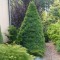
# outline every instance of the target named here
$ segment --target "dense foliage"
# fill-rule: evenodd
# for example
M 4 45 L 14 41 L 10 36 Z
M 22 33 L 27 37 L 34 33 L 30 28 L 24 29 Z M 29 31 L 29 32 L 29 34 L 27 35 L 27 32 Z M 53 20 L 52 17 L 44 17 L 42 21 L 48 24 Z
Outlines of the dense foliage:
M 47 32 L 50 39 L 51 39 L 55 44 L 57 40 L 60 40 L 60 22 L 58 22 L 54 24 L 51 24 L 48 28 Z
M 18 42 L 20 43 L 21 40 L 21 44 L 27 48 L 28 48 L 29 52 L 35 55 L 43 56 L 44 52 L 45 48 L 44 50 L 45 46 L 45 44 L 44 37 L 43 30 L 42 26 L 43 28 L 41 21 L 41 20 L 38 13 L 35 5 L 34 2 L 30 2 L 29 6 L 28 7 L 28 11 L 27 9 L 26 15 L 23 22 L 22 23 L 21 28 L 20 26 L 20 30 L 18 34 Z
M 0 43 L 2 43 L 3 39 L 1 31 L 1 26 L 0 28 Z
M 23 46 L 13 45 L 8 45 L 0 44 L 0 60 L 33 60 L 32 56 L 27 53 L 26 48 L 22 47 Z
M 14 43 L 12 42 L 16 41 L 17 37 L 17 30 L 18 32 L 17 28 L 12 25 L 8 28 L 9 35 L 8 33 L 7 37 L 9 38 L 9 43 Z
M 43 23 L 44 27 L 44 33 L 46 40 L 46 41 L 50 40 L 48 35 L 47 32 L 48 27 L 52 26 L 50 25 L 53 24 L 57 23 L 60 19 L 60 1 L 58 0 L 54 0 L 54 2 L 50 7 L 49 11 L 47 12 L 48 11 L 43 11 L 42 14 Z
M 51 4 L 50 10 L 48 14 L 47 21 L 48 24 L 49 22 L 48 26 L 49 25 L 52 23 L 56 23 L 59 19 L 60 21 L 60 1 L 59 0 L 55 0 L 54 4 L 52 6 Z
M 12 43 L 12 45 L 4 44 L 0 44 L 0 60 L 34 60 L 34 56 L 30 55 L 31 54 L 32 54 L 36 56 L 40 56 L 40 57 L 44 55 L 45 49 L 45 41 L 48 42 L 50 40 L 54 43 L 58 52 L 60 52 L 60 0 L 33 0 L 35 2 L 29 2 L 32 1 L 32 0 L 9 0 L 11 4 L 8 5 L 11 7 L 8 7 L 12 10 L 9 10 L 10 14 L 9 17 L 10 15 L 10 22 L 12 26 L 10 26 L 8 30 L 9 34 L 7 36 L 9 39 L 8 43 Z M 1 27 L 0 29 L 0 43 L 2 43 L 3 39 L 1 31 Z M 21 44 L 21 45 L 13 45 L 13 43 L 15 44 L 16 41 L 17 44 Z M 30 53 L 29 55 L 27 52 L 27 51 Z M 27 48 L 24 48 L 25 46 Z M 27 9 L 27 13 L 26 11 Z M 24 18 L 24 22 L 23 20 Z M 44 35 L 43 33 L 44 31 Z M 45 35 L 45 39 L 44 37 Z M 22 47 L 23 45 L 24 47 Z
M 56 43 L 56 48 L 59 53 L 60 51 L 60 41 L 59 39 Z
M 48 24 L 47 18 L 48 14 L 47 16 L 47 11 L 43 11 L 41 15 L 41 17 L 43 25 L 43 29 L 45 40 L 45 42 L 49 42 L 49 38 L 47 33 L 47 29 L 49 22 Z

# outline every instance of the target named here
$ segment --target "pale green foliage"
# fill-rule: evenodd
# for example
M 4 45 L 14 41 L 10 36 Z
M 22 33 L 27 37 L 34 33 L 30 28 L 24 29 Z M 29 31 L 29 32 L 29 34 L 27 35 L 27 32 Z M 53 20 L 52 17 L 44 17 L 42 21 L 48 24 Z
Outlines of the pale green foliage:
M 47 32 L 50 39 L 51 39 L 55 44 L 57 40 L 60 40 L 60 22 L 58 22 L 54 24 L 51 24 L 48 28 Z
M 45 29 L 43 30 L 47 30 L 47 28 L 50 24 L 55 23 L 59 20 L 60 20 L 60 2 L 59 2 L 56 0 L 55 0 L 54 4 L 50 6 L 50 9 L 48 13 L 47 11 L 47 15 L 45 21 L 43 21 L 44 23 L 43 22 Z M 44 13 L 43 15 L 45 16 Z M 44 18 L 44 17 L 43 16 L 43 18 Z
M 45 22 L 47 18 L 47 12 L 45 11 L 43 11 L 41 15 L 42 15 L 43 22 Z
M 47 14 L 46 20 L 44 16 L 43 18 L 44 18 L 43 22 L 44 26 L 44 32 L 46 36 L 47 32 L 46 33 L 47 29 L 50 29 L 48 28 L 49 26 L 52 27 L 49 25 L 54 24 L 60 20 L 60 1 L 56 0 L 55 1 L 50 7 L 50 9 L 48 13 Z M 43 15 L 45 16 L 44 13 Z M 47 34 L 47 36 L 48 36 L 48 35 Z
M 42 17 L 42 22 L 44 26 L 44 33 L 48 24 L 47 23 L 47 17 L 48 13 L 45 11 L 43 11 L 41 15 Z
M 26 48 L 23 47 L 19 45 L 9 45 L 7 44 L 3 45 L 5 44 L 0 44 L 0 60 L 33 60 L 33 56 L 28 54 Z
M 47 26 L 48 28 L 49 23 L 47 19 L 48 13 L 47 11 L 43 11 L 41 15 L 42 19 L 43 27 L 45 39 L 45 42 L 48 42 L 49 40 L 49 38 L 46 31 L 47 31 Z

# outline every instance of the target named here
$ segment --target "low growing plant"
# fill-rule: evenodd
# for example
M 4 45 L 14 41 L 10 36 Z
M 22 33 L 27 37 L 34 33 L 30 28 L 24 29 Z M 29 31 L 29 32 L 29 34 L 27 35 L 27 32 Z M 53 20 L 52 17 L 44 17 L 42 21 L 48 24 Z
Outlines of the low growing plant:
M 12 45 L 4 44 L 0 44 L 0 60 L 33 60 L 34 59 L 33 56 L 28 54 L 26 48 L 23 47 L 19 45 Z
M 9 34 L 7 36 L 9 39 L 9 43 L 13 43 L 17 38 L 16 39 L 17 35 L 17 30 L 18 30 L 15 26 L 11 25 L 8 29 Z

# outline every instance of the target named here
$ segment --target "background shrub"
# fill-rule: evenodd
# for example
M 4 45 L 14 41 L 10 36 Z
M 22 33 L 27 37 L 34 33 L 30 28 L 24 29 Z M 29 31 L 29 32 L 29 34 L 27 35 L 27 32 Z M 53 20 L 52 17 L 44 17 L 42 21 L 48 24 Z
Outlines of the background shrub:
M 7 36 L 9 39 L 9 43 L 13 43 L 16 39 L 17 33 L 18 28 L 17 30 L 16 27 L 15 28 L 12 24 L 8 29 L 9 34 Z
M 8 45 L 0 44 L 0 60 L 33 60 L 33 57 L 27 53 L 26 48 L 23 47 L 19 45 L 20 46 L 16 45 Z
M 43 56 L 44 52 L 45 48 L 44 50 L 45 44 L 43 30 L 42 26 L 43 28 L 41 21 L 41 20 L 38 13 L 35 5 L 34 2 L 30 2 L 30 3 L 28 7 L 28 11 L 27 9 L 26 15 L 23 22 L 22 23 L 21 28 L 20 26 L 20 30 L 18 34 L 18 42 L 21 43 L 24 47 L 28 48 L 29 52 L 35 55 Z M 20 42 L 20 41 L 21 41 L 22 42 Z
M 1 31 L 1 26 L 0 29 L 0 43 L 4 42 L 3 41 L 3 39 Z
M 59 53 L 60 51 L 60 40 L 56 41 L 56 48 Z
M 56 41 L 56 48 L 59 53 L 60 51 L 60 40 Z
M 50 39 L 51 39 L 55 44 L 57 40 L 60 40 L 60 22 L 58 22 L 54 24 L 51 24 L 48 28 L 47 32 Z
M 41 16 L 43 20 L 44 30 L 45 40 L 48 41 L 50 40 L 48 34 L 47 36 L 47 31 L 48 27 L 52 24 L 54 24 L 59 21 L 57 20 L 60 20 L 60 1 L 58 0 L 54 0 L 54 1 L 53 5 L 52 3 L 50 7 L 46 12 L 46 10 L 42 12 Z M 47 11 L 48 11 L 48 12 L 47 13 Z M 47 38 L 48 38 L 48 39 L 47 40 Z

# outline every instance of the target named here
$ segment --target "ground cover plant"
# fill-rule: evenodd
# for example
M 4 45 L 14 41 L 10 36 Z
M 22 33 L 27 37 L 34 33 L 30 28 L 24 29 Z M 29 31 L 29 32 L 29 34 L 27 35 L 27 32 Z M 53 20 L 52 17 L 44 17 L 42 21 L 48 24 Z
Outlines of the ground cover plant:
M 0 44 L 0 60 L 33 60 L 33 57 L 27 53 L 27 52 L 26 48 L 23 47 L 19 45 L 12 45 L 4 44 Z

